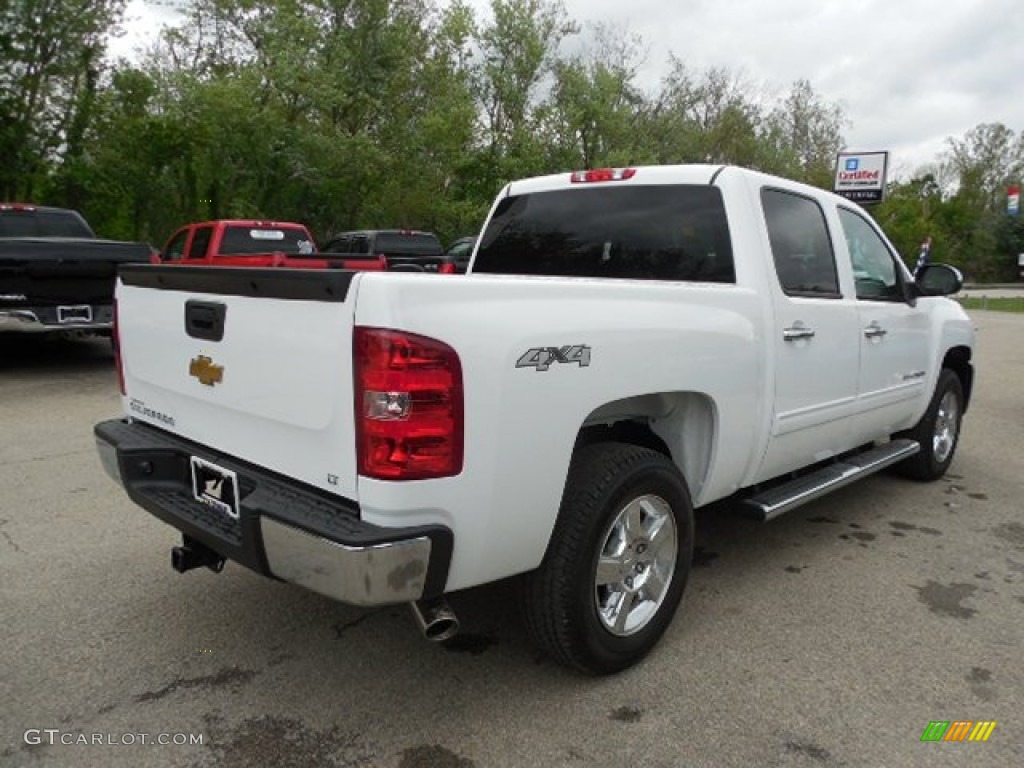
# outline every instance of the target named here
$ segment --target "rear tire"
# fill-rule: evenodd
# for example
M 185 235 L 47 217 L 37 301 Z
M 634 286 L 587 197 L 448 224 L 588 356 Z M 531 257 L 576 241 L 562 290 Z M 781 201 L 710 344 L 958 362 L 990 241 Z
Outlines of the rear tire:
M 944 367 L 940 373 L 932 399 L 927 410 L 915 427 L 905 432 L 898 433 L 893 437 L 913 439 L 921 444 L 921 451 L 895 466 L 898 472 L 910 478 L 921 481 L 934 481 L 943 476 L 952 462 L 959 439 L 963 409 L 964 397 L 961 381 L 954 371 Z
M 527 628 L 534 642 L 560 663 L 590 674 L 612 674 L 633 665 L 650 651 L 668 628 L 681 599 L 692 561 L 694 523 L 692 506 L 684 478 L 667 457 L 647 448 L 616 443 L 600 443 L 580 448 L 572 460 L 557 522 L 541 567 L 524 578 L 521 594 Z

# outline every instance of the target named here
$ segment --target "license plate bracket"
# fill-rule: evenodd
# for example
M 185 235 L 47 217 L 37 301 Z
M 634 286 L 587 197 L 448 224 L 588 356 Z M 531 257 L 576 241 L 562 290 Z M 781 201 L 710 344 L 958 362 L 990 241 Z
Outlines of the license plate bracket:
M 59 324 L 76 323 L 88 323 L 93 321 L 93 313 L 91 305 L 62 305 L 57 307 L 57 316 Z
M 239 499 L 237 474 L 233 471 L 193 455 L 190 460 L 193 496 L 198 501 L 236 520 L 239 518 Z

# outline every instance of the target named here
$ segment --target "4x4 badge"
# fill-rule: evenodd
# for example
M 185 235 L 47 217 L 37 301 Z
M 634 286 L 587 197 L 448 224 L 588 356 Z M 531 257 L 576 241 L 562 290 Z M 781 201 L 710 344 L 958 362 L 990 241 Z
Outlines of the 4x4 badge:
M 199 382 L 207 386 L 213 386 L 223 380 L 223 366 L 214 364 L 211 358 L 206 356 L 200 355 L 190 361 L 189 368 L 189 375 L 197 378 Z
M 533 348 L 528 350 L 517 360 L 516 368 L 533 368 L 537 371 L 547 371 L 552 363 L 570 364 L 574 363 L 582 367 L 589 367 L 591 359 L 591 348 L 586 345 L 568 345 L 560 347 L 553 347 Z

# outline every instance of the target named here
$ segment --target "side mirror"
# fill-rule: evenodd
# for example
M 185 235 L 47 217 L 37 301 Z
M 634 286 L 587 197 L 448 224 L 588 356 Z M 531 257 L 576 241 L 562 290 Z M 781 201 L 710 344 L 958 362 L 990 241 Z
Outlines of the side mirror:
M 961 272 L 954 267 L 943 264 L 933 264 L 924 266 L 917 271 L 915 282 L 920 296 L 948 296 L 958 293 L 962 289 L 964 280 Z

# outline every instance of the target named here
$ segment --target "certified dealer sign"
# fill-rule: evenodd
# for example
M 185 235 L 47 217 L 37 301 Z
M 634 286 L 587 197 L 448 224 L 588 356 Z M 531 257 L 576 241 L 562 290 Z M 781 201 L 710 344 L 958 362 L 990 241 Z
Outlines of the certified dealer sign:
M 834 187 L 836 193 L 858 203 L 870 203 L 881 202 L 884 197 L 888 156 L 886 151 L 850 153 L 838 153 Z

